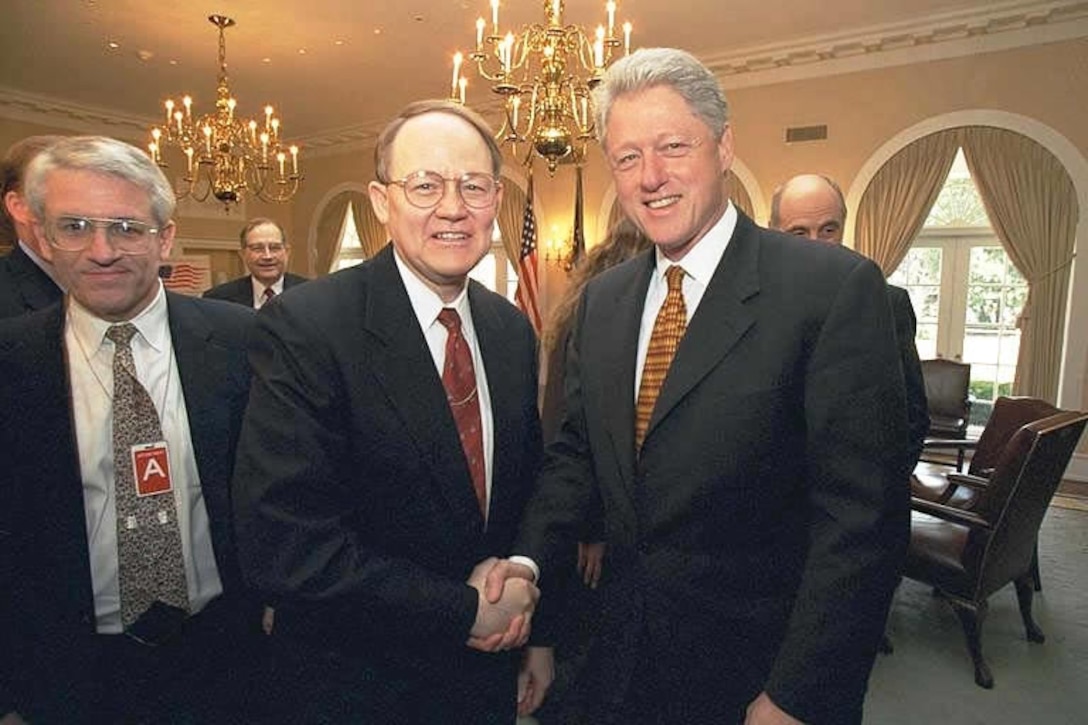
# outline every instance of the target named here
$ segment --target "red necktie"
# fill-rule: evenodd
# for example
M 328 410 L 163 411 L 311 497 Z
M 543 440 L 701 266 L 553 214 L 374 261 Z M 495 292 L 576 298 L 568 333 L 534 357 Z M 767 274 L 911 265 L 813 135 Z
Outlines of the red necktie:
M 266 287 L 263 293 L 262 305 L 266 303 L 276 296 L 276 293 L 272 287 Z
M 486 480 L 481 414 L 475 374 L 470 349 L 462 334 L 460 317 L 456 311 L 450 308 L 443 308 L 437 319 L 448 331 L 442 380 L 458 431 L 480 509 L 486 518 L 487 505 Z

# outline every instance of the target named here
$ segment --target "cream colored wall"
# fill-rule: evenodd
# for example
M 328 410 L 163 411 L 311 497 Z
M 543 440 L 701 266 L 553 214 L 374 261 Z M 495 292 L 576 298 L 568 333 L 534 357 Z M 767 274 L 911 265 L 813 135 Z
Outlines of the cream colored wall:
M 848 191 L 867 164 L 889 140 L 928 119 L 958 112 L 993 111 L 1025 117 L 1065 139 L 1080 164 L 1088 157 L 1088 112 L 1084 103 L 1088 81 L 1088 39 L 1081 39 L 949 59 L 729 91 L 738 162 L 759 188 L 748 188 L 758 209 L 766 209 L 774 186 L 795 173 L 817 170 L 835 177 Z M 332 240 L 316 240 L 316 219 L 324 203 L 348 184 L 362 188 L 373 177 L 372 146 L 361 142 L 340 153 L 304 158 L 305 185 L 290 205 L 251 205 L 247 213 L 269 215 L 285 224 L 294 247 L 291 268 L 305 274 L 317 272 L 311 267 L 316 244 L 332 244 Z M 544 245 L 556 226 L 561 234 L 569 233 L 573 208 L 573 171 L 562 166 L 551 180 L 541 166 L 534 172 L 540 242 Z M 593 150 L 584 171 L 586 241 L 595 244 L 614 195 L 609 175 L 600 152 Z M 181 236 L 199 239 L 235 239 L 237 222 L 181 218 Z M 830 133 L 826 141 L 788 145 L 783 140 L 788 126 L 826 124 Z M 66 131 L 15 121 L 0 120 L 0 144 L 6 145 L 28 134 Z M 1088 409 L 1088 353 L 1067 362 L 1066 374 L 1077 377 L 1080 405 Z M 547 268 L 542 286 L 542 305 L 549 310 L 563 289 L 564 276 L 553 266 Z M 216 253 L 218 270 L 232 274 L 238 273 L 236 256 Z M 1088 305 L 1083 272 L 1074 288 L 1073 309 Z M 1088 190 L 1078 189 L 1083 201 Z

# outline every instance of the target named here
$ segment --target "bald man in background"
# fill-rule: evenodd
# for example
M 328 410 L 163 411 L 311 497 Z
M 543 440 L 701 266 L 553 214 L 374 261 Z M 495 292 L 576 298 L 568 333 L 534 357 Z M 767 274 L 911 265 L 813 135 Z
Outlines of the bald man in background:
M 842 244 L 846 214 L 846 204 L 840 188 L 831 178 L 816 174 L 802 174 L 791 178 L 776 190 L 772 198 L 769 227 L 793 235 L 834 244 Z M 888 284 L 888 299 L 893 312 L 906 392 L 910 441 L 908 465 L 910 470 L 917 463 L 930 422 L 920 362 L 914 340 L 916 335 L 916 318 L 907 290 Z

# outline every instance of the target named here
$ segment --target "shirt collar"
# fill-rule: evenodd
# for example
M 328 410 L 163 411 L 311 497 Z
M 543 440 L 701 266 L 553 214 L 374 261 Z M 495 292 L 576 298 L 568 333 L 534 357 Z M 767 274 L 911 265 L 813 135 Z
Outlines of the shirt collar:
M 280 277 L 275 283 L 267 286 L 252 275 L 250 276 L 253 292 L 255 299 L 263 297 L 266 288 L 271 288 L 277 296 L 283 292 L 285 275 Z
M 439 313 L 445 306 L 455 309 L 461 318 L 463 326 L 471 325 L 470 309 L 467 292 L 467 279 L 457 297 L 451 303 L 445 303 L 433 290 L 426 286 L 412 270 L 408 268 L 394 248 L 394 258 L 415 315 L 422 329 L 426 330 L 436 322 Z
M 147 343 L 158 353 L 165 351 L 168 340 L 168 309 L 162 282 L 158 281 L 158 291 L 152 302 L 128 322 L 132 323 Z M 68 323 L 75 335 L 88 353 L 98 350 L 105 338 L 105 334 L 109 327 L 119 323 L 107 321 L 95 315 L 69 295 L 67 309 Z
M 730 200 L 724 214 L 688 252 L 679 263 L 674 263 L 665 256 L 659 247 L 655 249 L 656 261 L 654 275 L 662 282 L 669 267 L 678 264 L 683 267 L 686 275 L 691 277 L 697 282 L 706 287 L 714 273 L 735 230 L 738 218 L 736 209 Z

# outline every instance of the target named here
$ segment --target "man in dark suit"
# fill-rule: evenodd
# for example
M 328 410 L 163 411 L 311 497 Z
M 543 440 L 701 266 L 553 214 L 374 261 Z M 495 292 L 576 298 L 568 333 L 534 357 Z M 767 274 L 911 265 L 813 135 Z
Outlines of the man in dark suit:
M 219 299 L 246 305 L 258 309 L 266 302 L 286 289 L 307 281 L 305 277 L 286 272 L 290 251 L 283 228 L 271 218 L 258 217 L 248 221 L 239 234 L 241 246 L 239 255 L 250 274 L 213 287 L 202 295 L 211 299 Z
M 831 178 L 816 174 L 804 174 L 793 177 L 776 189 L 772 197 L 769 227 L 811 240 L 842 244 L 847 210 L 841 188 Z M 893 285 L 887 285 L 888 297 L 895 322 L 897 342 L 904 379 L 907 405 L 909 444 L 906 466 L 910 471 L 917 464 L 930 423 L 923 375 L 915 341 L 916 333 L 916 316 L 907 290 Z
M 54 278 L 51 265 L 42 258 L 39 241 L 34 234 L 32 220 L 23 195 L 23 183 L 26 169 L 32 159 L 42 150 L 64 137 L 43 135 L 25 138 L 10 147 L 4 158 L 0 172 L 0 218 L 6 239 L 14 244 L 11 252 L 0 260 L 0 318 L 10 317 L 46 307 L 61 298 L 63 291 Z
M 236 559 L 229 491 L 235 445 L 248 392 L 249 374 L 244 344 L 254 314 L 234 305 L 192 299 L 166 292 L 158 278 L 159 263 L 168 255 L 175 235 L 173 191 L 157 167 L 137 148 L 106 137 L 72 137 L 44 150 L 28 169 L 26 193 L 49 259 L 68 291 L 66 302 L 0 323 L 0 405 L 5 417 L 0 433 L 0 712 L 4 723 L 53 723 L 238 722 L 259 720 L 260 609 L 244 589 Z M 114 401 L 125 384 L 145 403 L 141 420 L 154 419 L 150 442 L 134 434 L 131 452 L 120 438 L 135 416 L 115 417 Z M 168 584 L 149 584 L 146 575 L 172 568 L 180 576 Z M 158 525 L 178 544 L 171 559 L 152 529 Z M 155 546 L 142 546 L 125 532 L 143 530 Z M 150 508 L 125 508 L 121 501 L 149 501 Z M 163 601 L 165 589 L 181 598 L 174 606 Z M 119 361 L 129 376 L 113 375 Z
M 301 721 L 428 723 L 512 723 L 518 706 L 517 675 L 520 652 L 480 652 L 521 642 L 537 592 L 522 580 L 493 605 L 482 596 L 484 559 L 508 554 L 540 459 L 536 346 L 530 324 L 511 304 L 466 276 L 491 247 L 491 232 L 501 197 L 501 155 L 483 119 L 456 103 L 429 101 L 410 105 L 381 133 L 376 146 L 376 176 L 368 190 L 377 215 L 386 225 L 393 243 L 371 261 L 303 285 L 259 315 L 250 353 L 254 381 L 241 438 L 234 486 L 242 567 L 247 577 L 276 604 L 273 638 L 309 652 L 297 663 L 310 691 L 299 692 L 295 704 L 316 706 L 293 715 Z M 523 712 L 538 702 L 550 674 L 550 651 L 531 647 L 525 672 L 535 689 L 521 699 Z M 468 383 L 461 392 L 454 392 L 453 377 Z M 327 663 L 327 678 L 313 669 Z M 477 421 L 464 425 L 461 410 Z
M 566 377 L 567 415 L 548 452 L 515 549 L 539 568 L 502 561 L 487 574 L 489 596 L 513 576 L 539 576 L 545 603 L 595 493 L 603 502 L 610 577 L 600 588 L 603 619 L 582 683 L 589 709 L 585 723 L 731 723 L 860 722 L 867 681 L 906 547 L 909 509 L 901 462 L 906 419 L 892 319 L 884 298 L 884 280 L 875 265 L 845 248 L 810 244 L 758 227 L 729 202 L 725 180 L 734 156 L 725 98 L 712 73 L 685 51 L 645 48 L 613 64 L 595 94 L 597 125 L 623 210 L 656 247 L 587 283 L 570 342 Z

